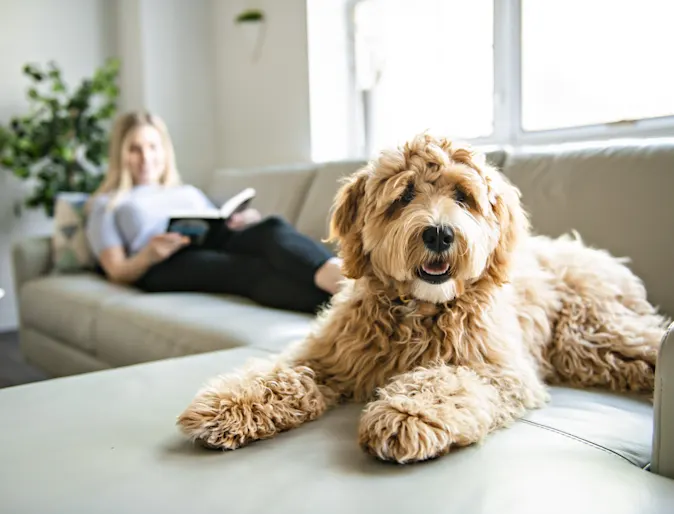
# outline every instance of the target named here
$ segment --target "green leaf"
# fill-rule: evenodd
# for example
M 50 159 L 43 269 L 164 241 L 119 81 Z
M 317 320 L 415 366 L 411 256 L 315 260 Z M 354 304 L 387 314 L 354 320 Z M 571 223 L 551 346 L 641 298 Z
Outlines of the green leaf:
M 41 200 L 40 196 L 34 195 L 28 198 L 27 197 L 26 204 L 27 206 L 33 208 L 37 207 L 41 204 Z
M 75 154 L 72 148 L 68 147 L 65 147 L 61 149 L 61 157 L 67 162 L 69 162 L 73 160 L 75 156 Z
M 38 172 L 37 177 L 41 180 L 45 182 L 51 181 L 55 174 L 53 169 L 49 167 L 45 167 Z
M 48 77 L 57 83 L 62 84 L 63 84 L 61 77 L 61 73 L 58 67 L 54 67 L 50 69 L 48 73 Z
M 250 9 L 240 13 L 235 19 L 236 23 L 249 22 L 258 22 L 264 20 L 264 14 L 261 10 L 257 9 Z
M 23 151 L 27 151 L 31 150 L 32 146 L 32 144 L 30 140 L 26 138 L 20 138 L 17 144 L 18 149 Z
M 13 171 L 15 176 L 22 179 L 26 179 L 30 177 L 30 173 L 29 169 L 25 168 L 15 168 Z
M 108 104 L 105 105 L 99 110 L 97 118 L 101 119 L 108 119 L 112 118 L 115 112 L 116 108 L 114 104 Z
M 7 126 L 0 125 L 0 166 L 5 167 L 19 178 L 34 180 L 34 186 L 25 203 L 31 207 L 41 207 L 48 213 L 53 211 L 54 196 L 59 192 L 73 190 L 91 192 L 103 181 L 103 174 L 89 170 L 101 170 L 106 162 L 110 127 L 109 121 L 117 111 L 116 100 L 120 92 L 117 82 L 120 59 L 109 59 L 85 78 L 73 91 L 69 91 L 56 62 L 50 61 L 43 70 L 38 65 L 27 63 L 22 70 L 33 82 L 26 89 L 26 94 L 31 102 L 31 108 L 25 114 L 12 118 Z M 89 165 L 85 168 L 75 159 L 80 146 Z M 39 86 L 39 82 L 45 82 L 44 86 Z
M 22 69 L 24 74 L 28 76 L 34 80 L 39 82 L 39 81 L 43 80 L 44 76 L 40 69 L 36 66 L 32 64 L 26 64 Z

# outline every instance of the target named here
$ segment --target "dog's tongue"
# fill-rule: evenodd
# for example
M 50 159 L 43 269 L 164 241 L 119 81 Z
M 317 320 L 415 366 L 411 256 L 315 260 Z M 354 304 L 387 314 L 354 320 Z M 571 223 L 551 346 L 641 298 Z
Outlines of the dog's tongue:
M 435 262 L 433 263 L 427 263 L 422 266 L 423 271 L 429 274 L 437 275 L 441 275 L 447 272 L 449 268 L 449 263 L 445 262 Z

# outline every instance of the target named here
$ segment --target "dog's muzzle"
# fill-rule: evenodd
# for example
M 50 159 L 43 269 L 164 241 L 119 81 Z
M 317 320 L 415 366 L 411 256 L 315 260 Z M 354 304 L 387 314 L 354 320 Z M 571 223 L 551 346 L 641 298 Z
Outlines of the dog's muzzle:
M 447 251 L 451 246 L 454 240 L 454 232 L 451 227 L 444 225 L 438 225 L 436 226 L 429 226 L 423 230 L 422 237 L 425 247 L 436 255 L 432 259 L 422 265 L 417 271 L 417 276 L 425 282 L 431 284 L 439 285 L 450 279 L 451 273 L 450 264 L 447 258 Z
M 429 250 L 435 253 L 440 254 L 448 250 L 454 240 L 454 232 L 451 227 L 444 225 L 440 226 L 430 226 L 425 229 L 422 234 L 422 237 L 425 247 Z

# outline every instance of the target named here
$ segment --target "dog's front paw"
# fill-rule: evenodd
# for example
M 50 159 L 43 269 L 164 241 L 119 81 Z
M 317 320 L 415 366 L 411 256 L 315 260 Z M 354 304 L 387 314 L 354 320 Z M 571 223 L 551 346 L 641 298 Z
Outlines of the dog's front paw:
M 194 440 L 199 440 L 209 447 L 233 450 L 256 440 L 266 439 L 317 417 L 326 409 L 325 399 L 313 379 L 310 371 L 303 368 L 277 367 L 271 370 L 255 371 L 243 376 L 231 375 L 218 378 L 199 392 L 188 407 L 178 418 L 177 423 L 182 432 Z
M 270 415 L 270 406 L 254 401 L 250 398 L 235 398 L 225 392 L 218 392 L 214 390 L 206 390 L 198 395 L 179 417 L 177 422 L 182 432 L 194 440 L 198 440 L 209 447 L 233 450 L 255 440 L 268 438 L 276 434 L 277 428 Z
M 393 398 L 391 399 L 374 401 L 368 405 L 361 418 L 359 430 L 359 443 L 364 450 L 382 460 L 396 462 L 401 464 L 431 459 L 447 453 L 454 442 L 450 430 L 431 409 L 426 409 L 412 398 Z

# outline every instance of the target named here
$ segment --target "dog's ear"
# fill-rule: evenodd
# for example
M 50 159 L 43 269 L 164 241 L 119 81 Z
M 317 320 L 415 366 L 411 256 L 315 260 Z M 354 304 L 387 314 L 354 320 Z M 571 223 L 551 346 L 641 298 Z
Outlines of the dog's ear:
M 364 200 L 366 182 L 368 174 L 365 170 L 361 170 L 347 178 L 339 189 L 335 197 L 332 215 L 330 221 L 330 228 L 328 242 L 338 242 L 343 263 L 343 272 L 347 278 L 358 279 L 364 275 L 369 259 L 364 250 L 361 230 L 363 217 L 362 208 L 360 204 Z
M 492 253 L 487 266 L 487 273 L 498 286 L 503 285 L 510 280 L 512 254 L 519 242 L 528 235 L 530 228 L 529 219 L 521 203 L 521 195 L 519 189 L 515 186 L 499 171 L 488 165 L 487 181 L 489 201 L 498 222 L 500 235 L 496 248 Z

